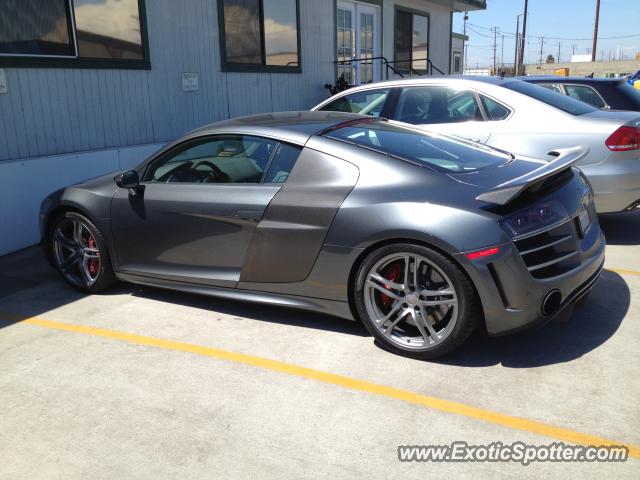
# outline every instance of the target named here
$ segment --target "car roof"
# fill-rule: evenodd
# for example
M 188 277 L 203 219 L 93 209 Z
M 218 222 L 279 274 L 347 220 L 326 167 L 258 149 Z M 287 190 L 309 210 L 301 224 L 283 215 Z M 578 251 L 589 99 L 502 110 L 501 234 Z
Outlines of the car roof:
M 585 83 L 583 84 L 592 83 L 596 84 L 599 83 L 617 83 L 624 82 L 624 78 L 597 78 L 573 76 L 574 77 L 563 77 L 551 75 L 546 76 L 538 76 L 516 77 L 517 79 L 530 82 L 542 82 L 565 83 Z
M 503 86 L 513 82 L 521 81 L 512 77 L 484 76 L 439 75 L 437 76 L 427 76 L 404 78 L 378 82 L 370 83 L 354 86 L 336 94 L 332 98 L 352 93 L 367 91 L 377 89 L 403 87 L 415 85 L 427 85 L 436 84 L 434 85 L 450 84 L 454 86 L 473 86 L 479 83 L 496 85 L 497 86 Z M 315 108 L 325 104 L 328 99 L 318 104 Z
M 337 126 L 345 122 L 361 119 L 370 119 L 370 116 L 343 112 L 327 111 L 288 111 L 253 115 L 238 117 L 206 125 L 190 132 L 186 137 L 195 137 L 207 135 L 228 133 L 239 134 L 248 134 L 268 137 L 296 143 L 302 145 L 313 135 L 323 130 Z
M 499 85 L 516 80 L 512 77 L 486 76 L 458 75 L 439 75 L 435 76 L 425 76 L 405 78 L 391 80 L 365 84 L 349 88 L 350 91 L 361 90 L 365 90 L 369 88 L 378 88 L 386 86 L 392 87 L 405 85 L 415 83 L 421 84 L 436 83 L 441 83 L 449 81 L 462 82 L 479 82 Z

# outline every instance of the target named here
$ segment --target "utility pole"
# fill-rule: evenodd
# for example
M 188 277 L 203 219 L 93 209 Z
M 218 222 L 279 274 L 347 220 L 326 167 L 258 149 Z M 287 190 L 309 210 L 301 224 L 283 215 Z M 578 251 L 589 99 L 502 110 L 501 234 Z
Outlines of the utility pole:
M 556 63 L 560 63 L 561 46 L 561 42 L 558 42 L 558 54 L 556 59 Z
M 494 39 L 492 47 L 493 51 L 493 75 L 497 74 L 496 73 L 497 61 L 497 33 L 498 27 L 492 27 L 492 28 L 494 35 Z
M 543 58 L 544 39 L 544 37 L 541 37 L 540 40 L 540 51 L 539 64 L 542 64 Z
M 522 72 L 524 75 L 524 63 L 525 49 L 526 29 L 528 9 L 528 0 L 525 0 L 524 10 L 523 17 L 523 26 L 521 44 L 520 53 L 521 51 L 520 58 L 520 63 Z
M 464 72 L 467 64 L 467 53 L 468 49 L 467 42 L 466 40 L 463 40 L 463 60 L 462 73 L 464 76 Z M 466 37 L 467 26 L 468 16 L 468 12 L 465 12 L 464 17 L 463 35 Z
M 592 58 L 592 62 L 596 61 L 597 46 L 598 28 L 599 18 L 600 4 L 600 0 L 596 0 L 596 12 L 595 17 L 594 34 L 593 39 Z
M 503 70 L 504 73 L 504 35 L 502 35 L 501 38 L 501 67 Z
M 519 47 L 519 35 L 520 17 L 523 14 L 519 14 L 518 16 L 517 14 L 517 24 L 515 42 L 515 49 L 514 70 L 514 76 L 518 76 L 519 56 L 518 57 Z
M 572 56 L 575 55 L 576 48 L 577 46 L 576 44 L 572 44 Z

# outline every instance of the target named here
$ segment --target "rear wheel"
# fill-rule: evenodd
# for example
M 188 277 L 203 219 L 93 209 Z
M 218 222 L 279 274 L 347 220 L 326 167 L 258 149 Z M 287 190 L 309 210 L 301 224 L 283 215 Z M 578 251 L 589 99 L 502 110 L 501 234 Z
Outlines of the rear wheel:
M 104 290 L 113 284 L 116 279 L 111 265 L 104 238 L 96 226 L 87 218 L 75 212 L 66 212 L 55 219 L 49 238 L 51 257 L 62 276 L 71 286 L 83 292 L 94 293 Z
M 423 246 L 408 244 L 395 244 L 379 248 L 365 258 L 358 271 L 354 293 L 357 312 L 368 330 L 385 348 L 399 354 L 421 359 L 430 359 L 446 354 L 461 345 L 471 333 L 479 321 L 481 313 L 479 302 L 470 281 L 456 264 L 439 253 Z

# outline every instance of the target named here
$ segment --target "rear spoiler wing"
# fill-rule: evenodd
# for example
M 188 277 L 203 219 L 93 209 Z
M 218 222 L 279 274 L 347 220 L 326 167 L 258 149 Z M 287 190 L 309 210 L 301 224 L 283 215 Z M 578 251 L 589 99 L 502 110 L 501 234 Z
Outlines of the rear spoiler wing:
M 504 205 L 508 203 L 520 194 L 528 187 L 532 184 L 545 179 L 565 169 L 569 168 L 574 164 L 586 156 L 589 152 L 589 148 L 582 146 L 562 149 L 557 149 L 549 154 L 558 156 L 554 160 L 522 176 L 501 184 L 482 194 L 476 197 L 477 200 L 483 201 L 500 205 Z

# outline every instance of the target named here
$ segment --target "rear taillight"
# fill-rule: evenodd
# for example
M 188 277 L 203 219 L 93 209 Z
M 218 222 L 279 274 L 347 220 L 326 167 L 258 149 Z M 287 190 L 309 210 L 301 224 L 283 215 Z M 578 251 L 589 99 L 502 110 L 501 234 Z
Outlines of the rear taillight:
M 640 127 L 627 125 L 623 125 L 613 132 L 605 142 L 606 146 L 613 151 L 627 151 L 640 149 Z

